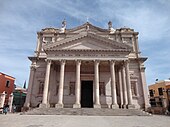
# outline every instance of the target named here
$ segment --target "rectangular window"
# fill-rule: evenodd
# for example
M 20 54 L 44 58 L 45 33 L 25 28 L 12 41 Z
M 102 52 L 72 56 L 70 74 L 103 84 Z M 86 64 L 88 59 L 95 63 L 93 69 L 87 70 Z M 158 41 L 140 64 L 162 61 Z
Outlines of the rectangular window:
M 156 103 L 155 99 L 150 99 L 151 108 L 152 107 L 156 107 Z
M 8 87 L 9 89 L 10 85 L 10 81 L 8 81 L 10 80 L 6 81 L 6 87 Z
M 150 96 L 150 97 L 154 97 L 154 91 L 153 90 L 149 90 Z
M 163 95 L 163 89 L 162 88 L 158 88 L 159 95 Z
M 168 96 L 170 96 L 170 89 L 167 89 Z

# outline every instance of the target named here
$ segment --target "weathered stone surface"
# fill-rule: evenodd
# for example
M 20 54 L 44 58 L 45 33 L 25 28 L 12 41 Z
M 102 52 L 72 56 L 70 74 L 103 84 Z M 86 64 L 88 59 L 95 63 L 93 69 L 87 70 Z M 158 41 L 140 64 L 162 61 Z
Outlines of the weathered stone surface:
M 129 108 L 133 108 L 133 104 L 137 109 L 145 109 L 149 103 L 146 86 L 145 71 L 144 63 L 147 58 L 139 55 L 138 38 L 138 32 L 136 32 L 132 29 L 128 28 L 112 29 L 111 22 L 109 24 L 109 29 L 105 29 L 97 27 L 87 22 L 80 26 L 70 29 L 65 29 L 63 34 L 60 30 L 62 29 L 50 28 L 44 29 L 38 33 L 37 44 L 35 55 L 29 58 L 32 62 L 30 70 L 30 75 L 28 92 L 25 104 L 25 107 L 37 107 L 41 103 L 46 104 L 46 106 L 40 105 L 42 107 L 71 108 L 89 107 L 87 105 L 89 105 L 94 108 L 105 108 L 103 107 L 114 108 L 120 107 Z M 91 81 L 91 88 L 87 88 L 87 94 L 83 95 L 85 88 L 82 88 L 83 82 Z M 84 103 L 91 102 L 84 106 Z M 77 103 L 81 105 L 73 105 Z M 125 105 L 130 104 L 130 107 Z M 87 98 L 85 100 L 81 98 Z M 114 106 L 110 105 L 114 103 Z
M 135 109 L 116 109 L 100 108 L 81 108 L 77 109 L 73 108 L 37 108 L 35 109 L 27 111 L 29 112 L 24 112 L 20 114 L 31 115 L 81 115 L 98 116 L 134 116 L 132 115 L 141 116 L 149 116 L 149 114 L 148 113 L 141 110 Z
M 9 115 L 0 115 L 0 126 L 3 127 L 69 127 L 67 126 L 72 127 L 169 127 L 170 120 L 169 117 L 161 115 L 157 115 L 149 117 L 147 116 L 101 116 L 79 116 L 71 115 L 73 116 L 67 115 L 24 115 L 13 114 Z

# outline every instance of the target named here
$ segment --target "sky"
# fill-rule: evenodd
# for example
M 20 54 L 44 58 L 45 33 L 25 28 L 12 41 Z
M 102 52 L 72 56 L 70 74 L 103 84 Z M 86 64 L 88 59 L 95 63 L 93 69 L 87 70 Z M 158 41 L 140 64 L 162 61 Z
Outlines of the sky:
M 64 0 L 4 0 L 0 0 L 0 72 L 10 75 L 16 78 L 15 83 L 17 85 L 23 86 L 24 82 L 29 80 L 29 71 L 31 62 L 28 60 L 28 56 L 33 56 L 36 47 L 37 35 L 36 33 L 42 29 L 48 27 L 52 27 L 61 28 L 61 23 L 65 18 L 67 22 L 67 28 L 72 28 L 80 25 L 86 22 L 88 16 L 88 21 L 92 24 L 99 27 L 103 28 L 107 28 L 108 21 L 112 21 L 113 26 L 116 30 L 116 28 L 120 28 L 125 26 L 133 29 L 139 33 L 139 46 L 142 56 L 148 57 L 148 59 L 145 63 L 146 69 L 146 75 L 147 85 L 153 84 L 157 78 L 159 80 L 164 80 L 170 78 L 170 0 Z

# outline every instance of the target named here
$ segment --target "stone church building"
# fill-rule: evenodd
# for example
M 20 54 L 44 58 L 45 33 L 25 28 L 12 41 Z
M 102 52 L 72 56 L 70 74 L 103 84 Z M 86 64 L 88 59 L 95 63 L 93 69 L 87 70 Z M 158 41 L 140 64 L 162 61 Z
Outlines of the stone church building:
M 34 56 L 28 57 L 31 62 L 28 92 L 25 104 L 25 107 L 43 107 L 66 108 L 129 108 L 146 109 L 149 104 L 146 84 L 144 63 L 147 58 L 141 56 L 138 44 L 138 32 L 136 32 L 132 29 L 124 27 L 117 29 L 112 29 L 112 22 L 108 22 L 108 29 L 104 29 L 93 25 L 88 22 L 77 27 L 69 29 L 66 28 L 66 21 L 62 21 L 62 28 L 46 28 L 37 33 L 37 45 Z

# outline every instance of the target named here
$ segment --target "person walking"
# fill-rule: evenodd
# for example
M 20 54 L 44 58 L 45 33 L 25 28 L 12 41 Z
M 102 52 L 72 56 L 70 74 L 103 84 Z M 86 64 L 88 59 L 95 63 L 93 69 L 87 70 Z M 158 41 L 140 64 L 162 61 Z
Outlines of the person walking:
M 13 113 L 17 112 L 16 111 L 16 107 L 17 106 L 13 105 Z
M 3 113 L 6 115 L 8 111 L 9 106 L 10 105 L 6 104 L 5 105 L 3 108 Z

